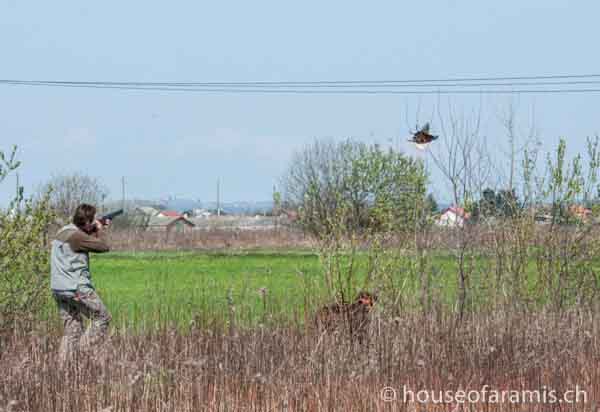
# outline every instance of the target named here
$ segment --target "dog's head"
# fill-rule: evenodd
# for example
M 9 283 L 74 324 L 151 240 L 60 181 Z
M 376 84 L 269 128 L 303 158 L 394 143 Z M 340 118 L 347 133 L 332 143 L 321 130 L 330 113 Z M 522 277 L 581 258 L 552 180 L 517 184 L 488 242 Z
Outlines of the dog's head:
M 358 303 L 368 308 L 371 308 L 377 300 L 377 295 L 364 291 L 360 291 L 357 296 L 356 301 Z

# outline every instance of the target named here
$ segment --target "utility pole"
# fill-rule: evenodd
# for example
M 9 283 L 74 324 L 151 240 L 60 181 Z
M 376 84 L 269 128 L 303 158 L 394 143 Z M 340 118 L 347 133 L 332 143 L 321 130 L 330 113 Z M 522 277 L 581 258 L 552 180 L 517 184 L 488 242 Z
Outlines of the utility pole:
M 220 180 L 221 179 L 217 178 L 217 216 L 220 216 Z
M 122 203 L 121 208 L 124 209 L 125 207 L 125 178 L 126 177 L 122 176 Z

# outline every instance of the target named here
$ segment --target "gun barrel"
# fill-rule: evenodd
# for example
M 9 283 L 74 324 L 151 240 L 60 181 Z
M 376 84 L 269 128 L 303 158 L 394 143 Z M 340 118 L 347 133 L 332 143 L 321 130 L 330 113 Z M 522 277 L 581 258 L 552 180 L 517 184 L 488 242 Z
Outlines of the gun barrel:
M 119 210 L 112 212 L 102 216 L 100 220 L 103 221 L 109 220 L 113 220 L 116 217 L 124 213 L 123 209 L 119 209 Z

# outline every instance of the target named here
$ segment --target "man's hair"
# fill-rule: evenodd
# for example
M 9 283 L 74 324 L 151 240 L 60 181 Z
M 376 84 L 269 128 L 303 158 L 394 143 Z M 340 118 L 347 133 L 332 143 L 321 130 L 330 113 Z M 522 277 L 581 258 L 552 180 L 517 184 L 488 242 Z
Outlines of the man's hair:
M 73 223 L 78 227 L 82 228 L 89 224 L 93 222 L 95 217 L 96 212 L 96 208 L 94 206 L 87 204 L 81 204 L 76 208 L 73 218 Z

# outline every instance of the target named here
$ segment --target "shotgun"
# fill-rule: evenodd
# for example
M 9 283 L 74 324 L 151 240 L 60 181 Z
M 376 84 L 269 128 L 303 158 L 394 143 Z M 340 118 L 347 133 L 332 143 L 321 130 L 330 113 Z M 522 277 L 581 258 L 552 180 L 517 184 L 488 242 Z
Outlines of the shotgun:
M 111 222 L 115 217 L 116 217 L 124 213 L 123 209 L 119 209 L 119 210 L 114 211 L 102 216 L 98 219 L 97 219 L 101 224 L 106 225 L 110 219 Z

